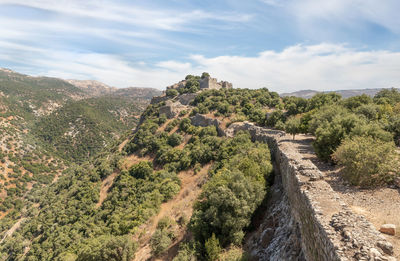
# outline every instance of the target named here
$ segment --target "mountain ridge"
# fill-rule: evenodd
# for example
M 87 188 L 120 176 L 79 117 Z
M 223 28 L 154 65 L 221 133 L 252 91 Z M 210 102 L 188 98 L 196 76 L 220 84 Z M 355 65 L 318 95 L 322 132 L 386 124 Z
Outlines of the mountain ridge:
M 310 98 L 315 95 L 319 93 L 336 93 L 340 94 L 343 98 L 347 98 L 357 96 L 364 94 L 368 95 L 368 96 L 372 97 L 380 91 L 386 89 L 391 89 L 389 88 L 366 88 L 364 89 L 354 89 L 344 90 L 326 91 L 306 90 L 301 90 L 293 92 L 283 93 L 280 94 L 281 97 L 285 97 L 292 96 L 303 98 Z M 399 88 L 395 88 L 395 89 L 400 90 Z

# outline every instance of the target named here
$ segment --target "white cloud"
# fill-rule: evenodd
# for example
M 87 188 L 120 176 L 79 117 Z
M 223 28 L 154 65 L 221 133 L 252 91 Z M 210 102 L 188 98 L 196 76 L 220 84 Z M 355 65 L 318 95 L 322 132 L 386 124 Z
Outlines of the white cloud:
M 314 28 L 319 27 L 321 23 L 317 21 L 329 22 L 337 26 L 342 25 L 346 27 L 358 27 L 367 22 L 379 25 L 395 33 L 400 34 L 400 19 L 398 19 L 398 11 L 400 8 L 400 2 L 397 0 L 387 0 L 383 1 L 375 0 L 331 0 L 327 1 L 315 0 L 305 0 L 301 1 L 293 0 L 287 0 L 283 1 L 285 9 L 293 16 L 297 18 L 297 21 L 304 29 L 312 32 Z
M 400 52 L 378 51 L 361 51 L 340 45 L 322 43 L 317 45 L 306 46 L 300 45 L 291 46 L 279 52 L 273 51 L 265 51 L 253 57 L 235 56 L 220 56 L 207 58 L 201 55 L 192 55 L 186 62 L 171 61 L 157 62 L 154 66 L 142 63 L 132 64 L 120 57 L 106 54 L 89 53 L 53 52 L 46 50 L 28 49 L 32 52 L 36 52 L 38 58 L 29 61 L 30 68 L 50 68 L 40 71 L 40 75 L 47 75 L 65 78 L 92 79 L 98 80 L 110 85 L 121 87 L 138 86 L 156 87 L 161 89 L 182 79 L 188 74 L 200 74 L 205 71 L 222 80 L 231 81 L 235 87 L 244 88 L 256 88 L 267 87 L 272 90 L 280 92 L 285 92 L 303 89 L 328 90 L 367 88 L 400 87 Z M 0 49 L 3 45 L 0 41 Z M 21 71 L 25 73 L 31 72 Z
M 400 86 L 400 76 L 398 72 L 400 68 L 400 52 L 376 51 L 358 51 L 341 45 L 327 44 L 307 46 L 298 45 L 287 48 L 280 52 L 266 51 L 255 57 L 223 56 L 212 58 L 206 58 L 199 56 L 192 57 L 202 68 L 221 78 L 232 81 L 236 87 L 260 88 L 264 86 L 279 92 L 293 91 L 303 89 L 328 90 L 387 87 Z
M 144 8 L 137 4 L 128 4 L 116 3 L 112 1 L 106 1 L 88 0 L 84 1 L 76 0 L 60 0 L 56 1 L 50 0 L 1 0 L 0 4 L 16 4 L 56 12 L 67 16 L 82 17 L 80 18 L 103 20 L 138 26 L 144 28 L 149 28 L 158 30 L 177 31 L 188 31 L 193 30 L 186 26 L 201 21 L 210 20 L 228 22 L 244 22 L 249 20 L 253 17 L 249 14 L 233 13 L 220 13 L 206 12 L 202 10 L 169 10 L 165 8 L 161 9 L 156 9 Z

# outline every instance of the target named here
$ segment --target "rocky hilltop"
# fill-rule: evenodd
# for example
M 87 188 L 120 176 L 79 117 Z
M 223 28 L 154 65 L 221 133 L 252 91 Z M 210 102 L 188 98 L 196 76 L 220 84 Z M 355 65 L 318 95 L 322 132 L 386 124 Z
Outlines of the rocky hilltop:
M 373 122 L 365 120 L 366 107 L 379 110 L 382 119 L 393 119 L 387 123 L 395 123 L 400 95 L 394 90 L 379 93 L 374 99 L 364 96 L 342 101 L 337 95 L 320 94 L 309 100 L 299 99 L 281 99 L 277 93 L 264 89 L 252 90 L 231 88 L 229 84 L 218 83 L 205 73 L 201 76 L 188 75 L 185 80 L 173 85 L 160 96 L 153 98 L 142 114 L 137 127 L 92 158 L 76 167 L 69 167 L 51 184 L 44 189 L 37 188 L 34 194 L 28 193 L 26 209 L 0 220 L 4 239 L 0 244 L 0 253 L 5 259 L 50 260 L 120 260 L 121 255 L 127 260 L 329 260 L 380 260 L 393 261 L 400 255 L 397 229 L 398 223 L 400 195 L 396 186 L 397 170 L 380 169 L 383 160 L 399 159 L 393 141 L 398 129 L 380 127 Z M 361 174 L 345 173 L 349 166 L 332 160 L 331 156 L 337 147 L 349 142 L 353 145 L 340 150 L 358 148 L 356 155 L 378 153 L 378 157 L 371 157 Z M 364 143 L 361 147 L 345 137 L 351 135 Z M 66 124 L 67 129 L 72 137 L 78 129 Z M 349 129 L 354 121 L 362 128 Z M 370 177 L 368 167 L 377 164 Z M 119 253 L 117 257 L 110 257 L 109 253 Z M 372 144 L 370 135 L 377 135 Z M 396 168 L 396 161 L 383 161 L 391 163 Z M 335 139 L 329 136 L 331 128 Z M 343 134 L 337 129 L 350 131 Z M 57 130 L 52 124 L 49 130 Z M 356 158 L 354 162 L 365 163 Z M 347 129 L 340 126 L 346 123 Z

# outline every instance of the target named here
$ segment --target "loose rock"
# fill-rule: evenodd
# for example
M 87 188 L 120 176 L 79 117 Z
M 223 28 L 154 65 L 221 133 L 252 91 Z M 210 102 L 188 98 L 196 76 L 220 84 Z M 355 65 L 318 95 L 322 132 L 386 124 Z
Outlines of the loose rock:
M 379 230 L 382 234 L 383 233 L 394 236 L 396 233 L 396 226 L 393 224 L 385 224 L 381 226 Z

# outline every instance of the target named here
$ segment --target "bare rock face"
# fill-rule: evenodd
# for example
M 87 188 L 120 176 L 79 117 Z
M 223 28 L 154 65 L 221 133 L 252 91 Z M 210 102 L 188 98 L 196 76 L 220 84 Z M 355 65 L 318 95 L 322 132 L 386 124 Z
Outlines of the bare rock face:
M 210 126 L 214 126 L 218 129 L 217 130 L 219 136 L 224 136 L 225 134 L 225 133 L 220 127 L 221 123 L 218 119 L 214 119 L 201 114 L 197 114 L 189 119 L 191 119 L 191 121 L 192 125 L 197 126 L 205 127 Z
M 186 105 L 187 105 L 195 99 L 195 97 L 199 94 L 197 93 L 186 93 L 188 94 L 183 94 L 179 96 L 178 95 L 178 100 L 181 104 Z
M 167 104 L 159 108 L 160 115 L 165 114 L 168 119 L 174 118 L 174 117 L 178 115 L 180 111 L 187 109 L 187 106 L 183 105 L 179 102 L 173 102 L 169 100 L 165 102 Z
M 382 234 L 383 233 L 394 236 L 396 233 L 396 226 L 393 224 L 385 224 L 381 226 L 379 230 Z
M 150 104 L 156 104 L 167 100 L 171 98 L 169 97 L 164 94 L 165 95 L 157 96 L 153 97 L 151 100 Z

